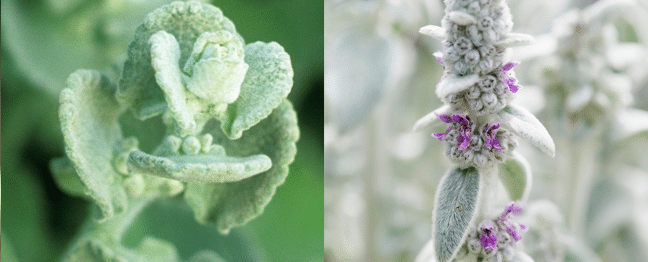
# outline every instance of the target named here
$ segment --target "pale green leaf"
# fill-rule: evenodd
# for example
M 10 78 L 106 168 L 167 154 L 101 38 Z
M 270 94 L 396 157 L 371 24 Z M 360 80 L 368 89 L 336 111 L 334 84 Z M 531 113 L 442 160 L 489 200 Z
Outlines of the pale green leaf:
M 54 178 L 54 180 L 58 187 L 63 191 L 71 195 L 85 197 L 89 197 L 85 192 L 85 187 L 76 172 L 72 162 L 67 157 L 63 157 L 51 160 L 49 166 Z
M 477 19 L 473 16 L 472 15 L 462 11 L 452 11 L 447 14 L 447 16 L 449 19 L 457 24 L 464 26 L 477 23 Z
M 164 95 L 156 81 L 155 72 L 151 64 L 151 57 L 149 40 L 152 35 L 162 30 L 174 36 L 178 43 L 181 55 L 178 66 L 185 64 L 192 52 L 196 40 L 203 32 L 213 32 L 225 30 L 230 32 L 243 41 L 236 31 L 233 23 L 222 14 L 221 10 L 213 6 L 196 2 L 187 3 L 181 2 L 176 2 L 159 8 L 148 15 L 143 24 L 137 28 L 135 38 L 129 46 L 128 55 L 118 86 L 117 94 L 119 101 L 131 108 L 139 119 L 145 119 L 162 113 L 166 108 L 166 103 Z
M 97 71 L 79 70 L 68 77 L 67 88 L 61 92 L 59 115 L 63 134 L 66 146 L 66 154 L 75 167 L 80 180 L 87 189 L 87 193 L 100 206 L 102 213 L 102 219 L 107 219 L 127 208 L 127 200 L 126 193 L 121 185 L 121 176 L 113 168 L 112 162 L 113 156 L 122 137 L 118 122 L 118 117 L 123 111 L 114 96 L 115 87 Z
M 230 139 L 238 139 L 244 131 L 258 123 L 265 118 L 281 103 L 291 90 L 293 82 L 293 72 L 289 55 L 284 50 L 279 44 L 273 42 L 268 44 L 260 42 L 256 42 L 245 46 L 245 62 L 250 66 L 241 87 L 239 98 L 232 104 L 228 105 L 226 113 L 221 120 L 221 128 Z
M 522 251 L 518 251 L 515 255 L 512 260 L 514 262 L 534 262 L 534 259 L 529 256 L 529 255 Z
M 288 173 L 288 166 L 294 159 L 296 152 L 296 147 L 295 143 L 299 137 L 296 115 L 290 103 L 286 99 L 268 117 L 248 130 L 238 140 L 231 140 L 219 128 L 213 131 L 215 144 L 222 145 L 231 157 L 245 157 L 262 154 L 268 156 L 272 162 L 272 167 L 267 171 L 237 182 L 225 183 L 188 183 L 185 193 L 185 199 L 194 211 L 197 220 L 202 223 L 209 224 L 215 224 L 220 233 L 227 234 L 231 228 L 243 225 L 261 214 L 273 196 L 277 187 L 283 183 Z
M 518 136 L 527 140 L 547 154 L 553 157 L 555 154 L 555 145 L 553 140 L 546 129 L 538 119 L 525 108 L 515 105 L 509 105 L 498 113 L 501 123 L 504 127 Z
M 613 180 L 608 179 L 604 179 L 595 184 L 592 190 L 591 197 L 589 201 L 589 208 L 586 219 L 587 227 L 587 240 L 594 246 L 598 245 L 602 241 L 608 238 L 615 230 L 619 230 L 622 225 L 630 221 L 633 209 L 634 201 L 632 193 L 626 188 L 620 185 Z
M 532 181 L 532 173 L 529 164 L 525 158 L 518 153 L 514 152 L 514 156 L 498 166 L 500 170 L 499 176 L 510 198 L 514 201 L 521 201 L 525 202 L 530 192 Z
M 494 44 L 494 45 L 499 47 L 500 48 L 504 48 L 520 46 L 528 45 L 532 44 L 535 40 L 533 36 L 525 34 L 515 33 L 509 33 L 501 40 L 495 43 Z
M 434 126 L 443 122 L 439 119 L 438 115 L 447 115 L 450 113 L 451 109 L 449 105 L 445 105 L 429 113 L 423 117 L 418 120 L 415 124 L 412 131 L 416 132 L 421 130 L 427 127 Z
M 435 250 L 436 256 L 439 262 L 451 261 L 458 251 L 467 236 L 469 227 L 473 222 L 476 217 L 478 197 L 480 190 L 480 174 L 475 168 L 471 167 L 466 169 L 455 168 L 448 173 L 442 180 L 438 189 L 435 201 L 435 207 L 433 215 L 433 223 L 434 227 L 433 234 L 435 245 Z
M 432 37 L 440 41 L 446 40 L 447 36 L 445 32 L 445 29 L 441 27 L 433 25 L 428 25 L 421 28 L 420 27 L 419 33 L 427 35 Z
M 447 96 L 453 93 L 457 93 L 466 90 L 479 81 L 479 75 L 473 74 L 464 76 L 446 75 L 438 82 L 436 89 L 436 96 L 443 100 Z

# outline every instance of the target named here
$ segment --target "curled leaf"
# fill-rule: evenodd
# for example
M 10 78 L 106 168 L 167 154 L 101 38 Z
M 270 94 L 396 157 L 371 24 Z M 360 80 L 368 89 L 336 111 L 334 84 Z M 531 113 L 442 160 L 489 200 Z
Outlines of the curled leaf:
M 477 204 L 480 192 L 480 174 L 475 168 L 471 167 L 466 169 L 456 168 L 452 170 L 442 179 L 435 200 L 435 207 L 433 215 L 433 226 L 434 224 L 433 236 L 435 244 L 435 251 L 438 261 L 442 262 L 451 261 L 460 249 L 469 232 L 469 226 L 476 220 Z
M 67 88 L 61 92 L 59 116 L 66 147 L 66 154 L 75 167 L 77 175 L 91 197 L 101 209 L 102 219 L 107 219 L 127 208 L 127 200 L 126 193 L 121 185 L 121 176 L 113 168 L 112 159 L 122 135 L 117 121 L 123 110 L 117 102 L 114 96 L 115 87 L 97 71 L 79 70 L 72 74 L 68 79 Z
M 499 175 L 500 179 L 508 193 L 509 197 L 514 201 L 526 201 L 530 192 L 532 180 L 532 175 L 530 167 L 528 163 L 524 157 L 518 153 L 514 152 L 513 157 L 498 166 L 500 170 Z
M 50 163 L 49 167 L 53 175 L 55 182 L 60 189 L 65 192 L 71 195 L 84 197 L 88 197 L 85 192 L 85 187 L 76 172 L 73 163 L 66 156 L 61 158 L 53 159 Z
M 286 98 L 292 87 L 293 81 L 293 72 L 289 55 L 284 50 L 279 44 L 273 42 L 269 43 L 256 42 L 245 46 L 245 62 L 250 66 L 241 87 L 239 98 L 233 103 L 228 106 L 225 115 L 220 119 L 221 123 L 221 127 L 225 134 L 231 139 L 238 139 L 244 131 L 255 125 L 265 118 Z
M 264 172 L 236 182 L 224 183 L 188 183 L 185 192 L 185 200 L 193 210 L 198 221 L 205 224 L 215 224 L 220 233 L 226 234 L 234 227 L 243 225 L 261 214 L 271 199 L 277 187 L 283 183 L 288 173 L 288 166 L 294 159 L 296 152 L 295 143 L 299 136 L 296 115 L 290 103 L 285 99 L 269 116 L 243 133 L 238 140 L 230 140 L 225 132 L 219 129 L 213 131 L 214 143 L 223 146 L 230 157 L 245 157 L 262 154 L 270 158 L 272 165 L 270 169 Z
M 500 122 L 504 127 L 518 136 L 527 140 L 547 154 L 553 157 L 555 154 L 555 145 L 553 140 L 546 129 L 534 115 L 524 108 L 516 105 L 509 105 L 498 113 L 501 121 Z

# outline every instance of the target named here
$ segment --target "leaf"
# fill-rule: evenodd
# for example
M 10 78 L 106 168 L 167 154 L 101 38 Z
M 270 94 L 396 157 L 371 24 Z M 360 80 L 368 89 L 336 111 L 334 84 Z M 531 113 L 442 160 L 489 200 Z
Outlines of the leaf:
M 228 105 L 226 115 L 221 119 L 221 127 L 225 134 L 231 139 L 237 139 L 241 137 L 242 132 L 255 125 L 265 118 L 286 98 L 292 87 L 293 83 L 293 72 L 289 56 L 279 44 L 273 42 L 269 43 L 256 42 L 245 46 L 245 62 L 250 66 L 241 86 L 240 94 L 237 100 L 232 104 Z
M 75 167 L 80 180 L 87 189 L 87 192 L 100 208 L 102 212 L 101 219 L 107 219 L 127 208 L 127 200 L 126 193 L 121 185 L 121 176 L 113 168 L 112 162 L 114 151 L 122 137 L 117 120 L 123 110 L 114 98 L 114 85 L 110 84 L 107 79 L 95 71 L 79 70 L 72 74 L 68 79 L 67 88 L 61 92 L 59 115 L 66 148 L 66 154 Z
M 428 25 L 421 28 L 420 27 L 419 33 L 427 35 L 432 37 L 440 41 L 444 41 L 447 37 L 445 33 L 445 29 L 441 27 L 433 25 Z
M 466 25 L 475 24 L 477 21 L 475 17 L 467 13 L 460 11 L 452 11 L 447 14 L 448 18 L 457 24 L 461 25 L 466 26 Z
M 435 200 L 435 207 L 433 215 L 433 222 L 434 228 L 433 232 L 434 242 L 436 243 L 435 250 L 438 261 L 443 262 L 450 261 L 456 255 L 467 235 L 469 227 L 476 218 L 478 197 L 480 192 L 479 188 L 480 184 L 480 175 L 475 168 L 472 167 L 465 169 L 456 168 L 452 170 L 442 179 Z
M 71 195 L 83 197 L 89 197 L 85 192 L 86 187 L 83 184 L 76 172 L 73 164 L 68 157 L 63 157 L 51 160 L 49 166 L 54 178 L 56 185 L 63 191 Z
M 164 95 L 156 81 L 155 72 L 151 64 L 151 57 L 149 40 L 152 35 L 162 30 L 174 36 L 177 40 L 181 52 L 179 64 L 185 64 L 192 52 L 194 42 L 203 32 L 214 32 L 222 30 L 228 31 L 240 38 L 235 29 L 233 23 L 222 14 L 221 10 L 213 6 L 196 2 L 174 2 L 174 3 L 160 7 L 148 15 L 143 24 L 137 28 L 134 39 L 128 47 L 128 57 L 125 63 L 118 85 L 117 97 L 119 101 L 133 110 L 137 118 L 143 120 L 161 114 L 166 108 L 166 103 Z
M 188 183 L 185 192 L 185 200 L 194 211 L 197 221 L 206 224 L 215 224 L 219 232 L 226 234 L 234 227 L 243 225 L 261 214 L 271 199 L 277 187 L 283 183 L 288 173 L 288 166 L 294 159 L 296 152 L 295 142 L 299 139 L 299 131 L 296 116 L 291 104 L 286 99 L 269 116 L 248 130 L 238 140 L 231 140 L 219 129 L 214 129 L 213 134 L 215 143 L 223 146 L 229 155 L 235 157 L 246 157 L 251 155 L 264 154 L 272 160 L 272 167 L 267 171 L 237 182 L 207 184 L 209 183 Z
M 129 157 L 128 165 L 131 172 L 138 174 L 144 174 L 158 176 L 185 182 L 222 183 L 239 181 L 241 180 L 268 170 L 272 165 L 271 161 L 266 155 L 260 154 L 247 157 L 229 157 L 222 155 L 184 155 L 161 157 L 150 155 L 140 151 L 132 151 Z
M 445 99 L 446 96 L 453 93 L 457 93 L 466 90 L 479 81 L 479 75 L 475 74 L 463 76 L 446 75 L 441 79 L 436 88 L 436 95 L 441 99 Z
M 517 251 L 512 260 L 514 262 L 534 262 L 533 257 L 532 259 L 529 255 L 522 251 Z
M 510 198 L 514 201 L 521 201 L 526 202 L 532 185 L 532 174 L 529 163 L 527 161 L 523 156 L 516 152 L 513 152 L 513 158 L 508 159 L 505 163 L 500 164 L 499 169 L 500 169 L 499 176 L 507 191 Z
M 503 48 L 513 47 L 520 46 L 528 45 L 532 44 L 535 40 L 533 36 L 525 34 L 515 33 L 510 33 L 505 36 L 505 38 L 501 40 L 494 43 L 494 45 Z
M 629 190 L 610 179 L 605 179 L 596 183 L 592 189 L 586 221 L 587 225 L 587 239 L 592 246 L 596 246 L 602 241 L 608 238 L 614 231 L 619 229 L 625 223 L 630 221 L 633 209 L 634 201 L 633 195 Z
M 415 262 L 436 262 L 436 257 L 434 251 L 436 245 L 434 243 L 434 239 L 430 239 L 424 246 L 415 259 Z
M 413 132 L 417 132 L 425 128 L 430 126 L 434 126 L 437 124 L 441 123 L 439 117 L 436 115 L 449 114 L 450 110 L 450 106 L 449 105 L 445 105 L 431 112 L 420 119 L 416 122 L 413 128 Z
M 527 140 L 540 149 L 548 155 L 553 157 L 555 154 L 555 146 L 554 142 L 546 129 L 535 116 L 532 115 L 529 111 L 522 107 L 515 105 L 509 105 L 498 113 L 501 121 L 500 123 L 506 128 L 518 136 Z

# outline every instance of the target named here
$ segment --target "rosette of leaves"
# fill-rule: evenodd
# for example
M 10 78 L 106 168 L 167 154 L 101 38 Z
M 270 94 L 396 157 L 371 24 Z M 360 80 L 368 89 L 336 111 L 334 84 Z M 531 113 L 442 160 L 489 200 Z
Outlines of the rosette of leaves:
M 278 43 L 254 43 L 246 45 L 231 23 L 218 8 L 197 2 L 176 2 L 153 11 L 137 29 L 135 39 L 129 46 L 128 57 L 118 84 L 97 71 L 79 70 L 68 78 L 67 88 L 61 92 L 60 120 L 65 140 L 67 157 L 54 160 L 51 167 L 59 187 L 68 193 L 89 198 L 98 205 L 98 225 L 106 225 L 130 212 L 132 207 L 145 199 L 162 196 L 174 196 L 184 192 L 184 198 L 200 223 L 215 225 L 220 233 L 227 234 L 231 228 L 243 225 L 260 215 L 288 174 L 288 166 L 294 159 L 299 132 L 295 111 L 286 97 L 291 90 L 293 73 L 289 57 Z M 140 119 L 161 115 L 167 128 L 167 135 L 151 153 L 139 149 L 137 137 L 123 138 L 118 118 L 129 109 Z M 208 131 L 207 122 L 215 120 L 221 125 Z

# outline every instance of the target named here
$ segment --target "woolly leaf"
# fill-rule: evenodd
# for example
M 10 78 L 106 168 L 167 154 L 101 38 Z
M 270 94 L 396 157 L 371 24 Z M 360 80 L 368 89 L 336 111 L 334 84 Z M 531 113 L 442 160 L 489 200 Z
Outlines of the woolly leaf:
M 435 207 L 433 215 L 433 223 L 434 227 L 433 234 L 435 245 L 435 251 L 438 261 L 443 262 L 450 261 L 456 255 L 468 233 L 469 227 L 476 218 L 478 197 L 480 190 L 480 175 L 475 168 L 471 167 L 466 169 L 456 168 L 452 170 L 442 179 L 435 200 Z
M 159 8 L 147 16 L 143 24 L 137 28 L 135 38 L 129 46 L 128 55 L 118 86 L 117 96 L 120 102 L 131 108 L 139 119 L 146 119 L 161 114 L 167 107 L 164 95 L 156 81 L 155 72 L 151 64 L 151 57 L 149 40 L 151 36 L 161 30 L 174 36 L 178 43 L 180 50 L 179 66 L 185 64 L 192 52 L 196 40 L 203 32 L 216 32 L 222 30 L 229 31 L 243 42 L 242 38 L 238 35 L 232 22 L 223 15 L 220 9 L 210 5 L 193 2 L 188 3 L 176 2 Z
M 445 115 L 449 114 L 450 110 L 450 106 L 449 105 L 445 105 L 428 114 L 423 117 L 416 122 L 413 128 L 413 131 L 416 132 L 422 130 L 422 129 L 430 126 L 434 126 L 437 124 L 442 123 L 438 120 L 440 120 L 438 116 L 439 115 L 445 114 Z
M 526 201 L 530 192 L 532 180 L 532 175 L 530 167 L 526 159 L 521 155 L 515 152 L 514 151 L 513 157 L 498 166 L 500 170 L 499 176 L 507 191 L 510 198 L 514 201 Z
M 420 27 L 419 33 L 427 35 L 432 37 L 440 41 L 446 40 L 447 36 L 444 29 L 441 27 L 433 25 L 428 25 L 421 28 Z
M 66 148 L 66 154 L 75 167 L 77 174 L 91 198 L 95 201 L 102 211 L 101 219 L 107 219 L 127 208 L 127 198 L 124 189 L 121 185 L 121 176 L 113 168 L 112 162 L 114 151 L 122 137 L 118 122 L 118 117 L 123 111 L 115 99 L 114 94 L 115 87 L 96 71 L 80 70 L 70 75 L 68 79 L 67 88 L 61 92 L 59 115 Z
M 534 262 L 533 257 L 532 259 L 529 255 L 522 251 L 518 251 L 514 256 L 512 260 L 512 261 L 517 262 Z
M 222 183 L 238 181 L 268 170 L 271 166 L 271 161 L 267 156 L 260 154 L 247 157 L 229 157 L 222 155 L 211 154 L 194 156 L 190 155 L 183 155 L 164 157 L 153 156 L 140 151 L 133 151 L 130 155 L 128 164 L 131 171 L 138 174 L 145 174 L 163 177 L 186 182 Z
M 508 105 L 501 111 L 498 114 L 500 118 L 500 123 L 506 128 L 518 136 L 527 140 L 547 154 L 553 157 L 555 154 L 555 146 L 554 142 L 546 129 L 534 115 L 524 108 L 516 105 Z
M 60 189 L 65 192 L 71 195 L 84 197 L 88 197 L 85 192 L 85 187 L 77 174 L 75 170 L 72 162 L 66 156 L 61 158 L 53 159 L 50 163 L 49 167 L 53 175 L 55 182 Z
M 515 33 L 510 33 L 506 35 L 504 39 L 494 43 L 494 45 L 503 48 L 513 47 L 520 46 L 528 45 L 532 44 L 535 40 L 533 36 L 525 34 Z
M 444 99 L 447 95 L 460 92 L 466 90 L 479 81 L 479 75 L 475 74 L 463 76 L 457 76 L 445 75 L 440 81 L 437 85 L 436 90 L 436 94 L 440 99 Z
M 231 228 L 243 225 L 261 214 L 271 199 L 277 187 L 283 183 L 288 173 L 288 166 L 294 159 L 296 152 L 295 144 L 299 136 L 296 116 L 291 104 L 285 99 L 268 117 L 248 130 L 238 140 L 230 140 L 227 135 L 218 128 L 213 131 L 214 143 L 223 146 L 229 155 L 233 157 L 246 157 L 261 154 L 268 156 L 272 162 L 272 167 L 264 172 L 236 182 L 224 183 L 188 183 L 185 193 L 185 199 L 194 212 L 197 220 L 202 223 L 215 225 L 221 234 L 227 234 Z
M 226 114 L 221 120 L 221 127 L 225 134 L 231 139 L 236 139 L 240 138 L 243 132 L 258 123 L 265 118 L 281 103 L 291 90 L 293 82 L 293 72 L 289 56 L 279 44 L 273 42 L 269 43 L 256 42 L 245 46 L 245 62 L 250 66 L 241 87 L 239 98 L 232 104 L 228 105 Z
M 457 24 L 465 26 L 466 25 L 475 24 L 477 21 L 475 17 L 467 13 L 460 11 L 452 11 L 447 14 L 449 19 Z

